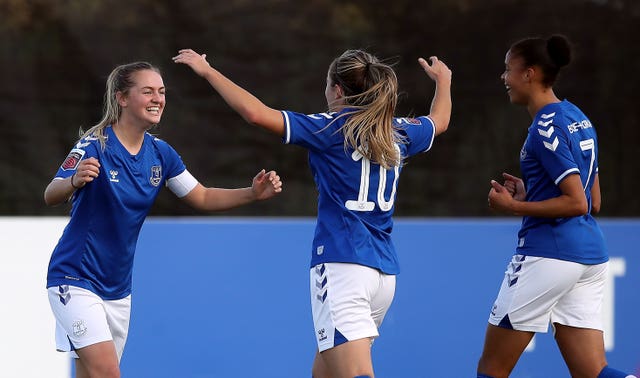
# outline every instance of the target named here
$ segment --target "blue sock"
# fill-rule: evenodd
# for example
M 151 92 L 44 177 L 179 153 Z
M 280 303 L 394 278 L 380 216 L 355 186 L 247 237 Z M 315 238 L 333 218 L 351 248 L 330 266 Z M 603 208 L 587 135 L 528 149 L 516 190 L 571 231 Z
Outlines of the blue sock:
M 477 376 L 477 378 L 493 378 L 493 377 L 486 375 L 478 373 Z
M 635 377 L 631 375 L 612 368 L 605 366 L 599 374 L 597 378 L 618 378 Z

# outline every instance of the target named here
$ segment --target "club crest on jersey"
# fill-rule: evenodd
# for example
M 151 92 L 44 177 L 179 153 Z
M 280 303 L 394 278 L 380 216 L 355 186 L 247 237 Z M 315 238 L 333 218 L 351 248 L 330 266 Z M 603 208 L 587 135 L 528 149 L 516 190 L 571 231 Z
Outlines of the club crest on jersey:
M 520 160 L 522 160 L 526 159 L 527 155 L 526 146 L 528 138 L 528 136 L 526 141 L 524 142 L 520 152 Z
M 85 153 L 85 151 L 81 149 L 75 148 L 71 150 L 71 151 L 66 158 L 61 166 L 62 170 L 71 170 L 76 169 L 79 163 L 82 159 Z
M 520 160 L 522 160 L 526 159 L 527 155 L 527 152 L 524 146 L 523 146 L 520 152 Z
M 162 173 L 161 166 L 152 166 L 151 169 L 151 173 L 150 182 L 153 186 L 157 186 L 161 183 Z

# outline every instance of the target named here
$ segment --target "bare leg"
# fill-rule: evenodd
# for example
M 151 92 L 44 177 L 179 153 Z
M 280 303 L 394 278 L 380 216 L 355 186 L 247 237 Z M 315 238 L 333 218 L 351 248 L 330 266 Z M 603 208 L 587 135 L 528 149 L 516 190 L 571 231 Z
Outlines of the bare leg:
M 328 368 L 323 359 L 321 354 L 317 351 L 316 353 L 313 364 L 312 371 L 312 378 L 330 378 L 331 376 L 329 373 Z
M 507 378 L 513 369 L 524 350 L 534 336 L 534 332 L 519 331 L 503 328 L 489 324 L 487 328 L 483 352 L 478 365 L 478 373 L 498 378 Z
M 554 323 L 556 330 L 555 337 L 559 348 L 573 378 L 592 378 L 597 377 L 601 370 L 607 365 L 604 347 L 603 332 L 598 330 L 593 329 L 577 328 Z
M 76 378 L 120 378 L 119 364 L 114 344 L 112 341 L 105 341 L 76 350 L 76 352 L 80 358 L 75 360 Z
M 313 378 L 350 378 L 363 375 L 374 378 L 371 356 L 371 338 L 365 338 L 348 342 L 316 354 L 312 372 Z

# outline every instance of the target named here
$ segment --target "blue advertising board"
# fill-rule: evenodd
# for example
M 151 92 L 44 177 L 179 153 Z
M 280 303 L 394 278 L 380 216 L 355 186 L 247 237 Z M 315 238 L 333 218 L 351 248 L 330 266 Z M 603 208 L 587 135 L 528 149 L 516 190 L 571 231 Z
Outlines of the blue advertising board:
M 309 285 L 310 244 L 315 220 L 306 218 L 150 218 L 145 224 L 139 241 L 134 270 L 133 308 L 129 338 L 121 365 L 123 376 L 163 378 L 256 377 L 290 378 L 309 377 L 316 346 L 310 312 Z M 403 270 L 397 279 L 396 297 L 372 348 L 376 377 L 474 377 L 490 309 L 513 251 L 519 222 L 516 218 L 494 219 L 398 219 L 393 232 Z M 640 370 L 640 323 L 638 317 L 640 278 L 640 220 L 600 220 L 612 257 L 610 294 L 605 302 L 606 346 L 609 365 L 631 372 Z M 537 335 L 511 375 L 516 378 L 570 377 L 550 333 Z

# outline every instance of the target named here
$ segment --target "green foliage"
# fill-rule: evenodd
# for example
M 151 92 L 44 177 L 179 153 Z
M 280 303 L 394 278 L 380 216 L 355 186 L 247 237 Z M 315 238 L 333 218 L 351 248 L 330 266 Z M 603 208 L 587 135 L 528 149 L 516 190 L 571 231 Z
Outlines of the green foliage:
M 490 214 L 485 204 L 490 180 L 507 171 L 518 174 L 518 155 L 529 121 L 526 111 L 509 105 L 500 78 L 505 53 L 510 43 L 525 36 L 564 33 L 575 43 L 576 59 L 560 79 L 555 91 L 583 108 L 598 129 L 601 149 L 600 168 L 604 216 L 639 216 L 640 200 L 630 191 L 638 185 L 638 162 L 632 142 L 639 140 L 636 91 L 640 86 L 635 70 L 640 64 L 639 2 L 616 0 L 517 1 L 513 0 L 363 1 L 314 0 L 305 2 L 286 0 L 228 0 L 224 2 L 154 0 L 109 1 L 101 0 L 0 0 L 0 215 L 66 214 L 68 207 L 45 208 L 42 192 L 75 141 L 79 127 L 88 128 L 100 118 L 105 78 L 115 65 L 136 60 L 148 60 L 162 68 L 169 99 L 163 121 L 156 133 L 176 148 L 193 174 L 206 185 L 244 187 L 260 168 L 277 169 L 285 181 L 285 192 L 277 199 L 226 213 L 232 215 L 314 216 L 316 195 L 304 149 L 281 145 L 279 139 L 245 124 L 203 81 L 183 66 L 174 65 L 170 58 L 181 48 L 190 47 L 206 54 L 213 65 L 273 107 L 308 113 L 326 110 L 323 92 L 327 65 L 346 48 L 364 48 L 383 58 L 395 59 L 402 93 L 399 115 L 427 114 L 434 87 L 415 62 L 419 56 L 438 55 L 453 69 L 454 110 L 450 130 L 437 139 L 431 152 L 411 159 L 400 183 L 397 216 L 482 216 Z M 158 215 L 195 214 L 165 190 L 152 213 Z

